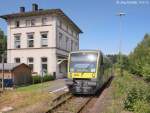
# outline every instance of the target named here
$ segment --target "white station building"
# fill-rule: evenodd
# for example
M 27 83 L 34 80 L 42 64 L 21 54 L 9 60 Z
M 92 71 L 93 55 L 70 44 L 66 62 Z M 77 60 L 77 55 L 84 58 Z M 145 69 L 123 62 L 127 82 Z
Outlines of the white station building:
M 83 32 L 80 29 L 63 11 L 59 9 L 46 9 L 48 10 L 39 9 L 37 4 L 32 4 L 32 11 L 25 11 L 25 7 L 20 7 L 20 12 L 1 16 L 0 17 L 6 20 L 8 25 L 7 30 L 7 62 L 10 63 L 23 63 L 27 64 L 31 67 L 34 74 L 38 74 L 40 75 L 43 71 L 43 70 L 50 74 L 54 75 L 58 78 L 64 77 L 66 75 L 67 71 L 67 62 L 66 60 L 70 51 L 74 51 L 79 49 L 79 34 Z

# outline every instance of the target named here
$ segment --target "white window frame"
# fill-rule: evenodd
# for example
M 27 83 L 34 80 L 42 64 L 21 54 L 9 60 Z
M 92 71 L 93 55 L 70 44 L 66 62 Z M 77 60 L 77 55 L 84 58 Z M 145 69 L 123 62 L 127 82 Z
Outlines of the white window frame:
M 14 37 L 14 47 L 17 48 L 21 48 L 21 34 L 15 34 Z M 18 38 L 20 39 L 15 39 Z M 16 44 L 19 43 L 18 45 Z
M 60 28 L 62 28 L 62 21 L 60 19 Z
M 30 20 L 26 20 L 26 26 L 29 27 L 31 26 L 31 24 Z
M 31 26 L 35 26 L 36 24 L 36 20 L 35 19 L 31 19 Z
M 75 47 L 77 51 L 79 47 L 78 46 L 78 42 L 75 42 Z
M 66 36 L 66 41 L 65 39 L 66 45 L 66 50 L 68 50 L 69 46 L 69 37 Z
M 21 59 L 19 57 L 15 57 L 17 58 L 14 58 L 14 62 L 17 63 L 21 63 Z M 17 59 L 19 59 L 19 62 L 17 62 Z
M 58 36 L 58 40 L 59 48 L 63 48 L 62 47 L 63 35 L 60 31 L 58 35 L 60 36 Z
M 73 50 L 74 46 L 73 48 L 74 44 L 73 40 L 71 40 L 71 51 L 73 51 Z
M 49 18 L 45 17 L 43 18 L 42 19 L 42 25 L 47 25 L 48 21 L 48 19 Z
M 26 27 L 31 27 L 36 25 L 36 19 L 27 19 L 26 22 Z
M 47 70 L 48 72 L 48 58 L 46 57 L 41 57 L 41 72 L 42 71 L 44 71 L 46 70 L 43 70 L 43 65 L 47 65 L 47 67 L 46 72 Z M 46 58 L 46 62 L 43 62 L 42 59 L 45 58 Z
M 74 31 L 71 29 L 71 35 L 73 36 Z
M 41 35 L 41 47 L 48 47 L 48 32 L 46 31 L 47 32 L 42 32 L 40 33 Z M 47 36 L 47 38 L 45 37 L 46 38 L 42 37 L 42 35 L 46 34 Z M 45 43 L 46 42 L 46 44 L 42 44 Z
M 27 47 L 29 48 L 33 48 L 34 46 L 34 33 L 27 33 Z M 31 40 L 32 42 L 33 40 L 33 46 L 30 47 L 29 45 Z M 32 34 L 33 38 L 29 37 L 30 36 L 31 36 Z
M 20 22 L 21 21 L 17 20 L 15 22 L 15 27 L 18 28 L 20 27 Z
M 32 72 L 34 69 L 34 58 L 32 57 L 28 57 L 27 59 L 27 63 L 31 69 L 30 65 L 32 65 Z M 29 60 L 32 59 L 32 61 Z

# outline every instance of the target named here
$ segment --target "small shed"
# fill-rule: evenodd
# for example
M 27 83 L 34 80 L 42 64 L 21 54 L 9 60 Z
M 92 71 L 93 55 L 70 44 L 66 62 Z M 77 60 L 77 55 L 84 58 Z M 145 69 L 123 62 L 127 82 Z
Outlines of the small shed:
M 6 87 L 15 86 L 30 84 L 32 83 L 32 79 L 31 68 L 27 65 L 23 63 L 19 64 L 21 63 L 5 63 L 4 66 L 4 84 Z M 1 63 L 0 63 L 0 79 L 2 82 L 2 77 L 3 73 L 2 75 L 3 64 Z

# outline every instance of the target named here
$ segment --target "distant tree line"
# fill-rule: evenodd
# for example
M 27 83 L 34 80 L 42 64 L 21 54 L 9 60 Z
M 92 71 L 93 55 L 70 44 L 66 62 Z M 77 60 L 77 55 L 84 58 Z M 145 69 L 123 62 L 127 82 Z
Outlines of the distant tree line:
M 116 66 L 117 67 L 119 67 L 119 61 L 120 63 L 119 57 L 121 57 L 117 54 L 113 54 L 115 55 L 107 55 L 107 57 L 111 60 L 112 64 Z M 122 63 L 121 61 L 123 69 L 128 70 L 129 68 L 129 60 L 128 55 L 121 55 Z
M 4 52 L 5 50 L 6 52 L 7 46 L 7 38 L 3 31 L 0 29 L 0 64 L 2 61 L 2 56 Z M 6 61 L 6 55 L 5 57 L 5 63 Z
M 127 70 L 133 74 L 139 76 L 144 77 L 144 79 L 150 81 L 150 34 L 146 34 L 143 39 L 132 52 L 128 55 L 122 55 L 122 65 L 124 70 Z M 119 55 L 107 55 L 111 60 L 114 65 L 119 66 Z

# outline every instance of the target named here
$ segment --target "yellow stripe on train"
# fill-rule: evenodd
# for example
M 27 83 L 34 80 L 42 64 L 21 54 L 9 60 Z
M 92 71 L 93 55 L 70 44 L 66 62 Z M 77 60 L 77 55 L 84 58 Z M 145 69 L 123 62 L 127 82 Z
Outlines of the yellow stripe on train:
M 70 75 L 69 79 L 70 78 L 88 78 L 86 79 L 91 78 L 96 78 L 96 73 L 72 73 L 68 75 Z

